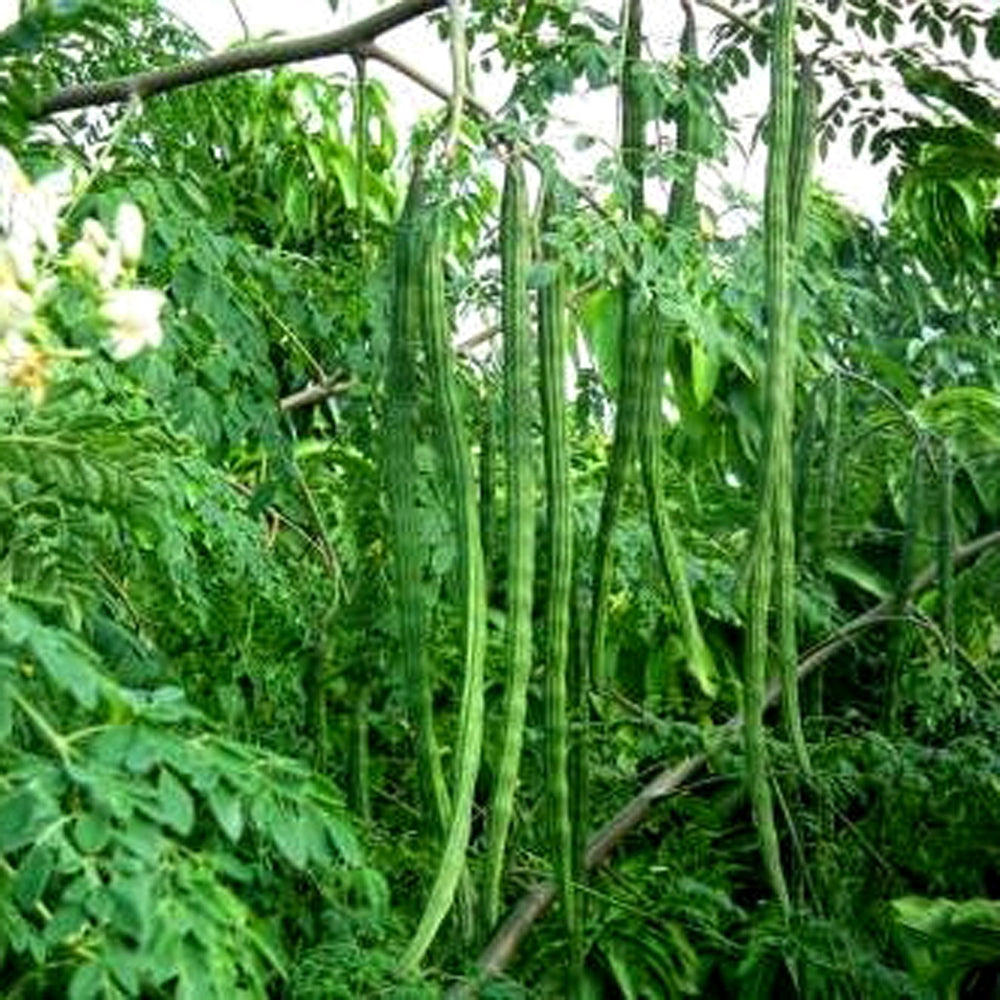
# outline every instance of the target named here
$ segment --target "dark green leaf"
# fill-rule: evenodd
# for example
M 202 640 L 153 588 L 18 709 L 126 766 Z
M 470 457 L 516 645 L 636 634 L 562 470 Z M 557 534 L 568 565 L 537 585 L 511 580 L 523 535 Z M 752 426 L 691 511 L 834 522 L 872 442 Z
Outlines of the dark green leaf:
M 28 908 L 34 905 L 44 894 L 53 870 L 55 859 L 55 852 L 51 846 L 44 844 L 35 844 L 18 866 L 14 886 L 16 898 L 22 907 Z
M 8 853 L 30 842 L 34 835 L 34 819 L 36 814 L 37 802 L 35 797 L 29 790 L 19 790 L 0 800 L 0 852 Z

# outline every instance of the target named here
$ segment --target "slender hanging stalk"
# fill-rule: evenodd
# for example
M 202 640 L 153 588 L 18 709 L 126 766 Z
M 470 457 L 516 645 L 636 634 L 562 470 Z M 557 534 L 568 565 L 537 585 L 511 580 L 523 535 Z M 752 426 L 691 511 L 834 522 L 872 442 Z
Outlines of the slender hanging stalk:
M 449 0 L 450 40 L 450 51 L 452 67 L 452 90 L 449 113 L 448 130 L 445 146 L 447 158 L 453 158 L 457 150 L 461 128 L 463 112 L 468 90 L 468 63 L 465 21 L 466 21 L 465 0 Z
M 641 290 L 627 266 L 622 271 L 619 388 L 613 441 L 595 545 L 589 647 L 591 682 L 601 688 L 608 681 L 605 659 L 605 638 L 612 565 L 612 539 L 630 466 L 634 456 L 638 431 L 644 346 L 641 328 Z M 625 219 L 630 228 L 640 226 L 644 209 L 645 126 L 639 77 L 642 31 L 642 0 L 625 0 L 625 40 L 621 84 L 621 153 L 627 190 Z
M 479 465 L 479 484 L 480 530 L 488 588 L 493 587 L 489 577 L 494 553 L 495 518 L 494 507 L 495 502 L 496 456 L 496 433 L 490 374 L 487 370 L 484 374 L 484 389 L 482 401 Z
M 522 162 L 513 156 L 506 167 L 501 209 L 500 236 L 505 425 L 506 475 L 508 515 L 507 564 L 506 680 L 503 719 L 503 740 L 489 822 L 486 870 L 486 923 L 491 929 L 499 916 L 506 842 L 512 817 L 522 748 L 528 686 L 532 662 L 532 604 L 534 567 L 535 503 L 533 440 L 532 372 L 527 281 L 530 241 L 526 184 Z
M 416 494 L 418 477 L 415 455 L 418 412 L 415 333 L 418 322 L 420 276 L 418 272 L 417 219 L 421 197 L 422 182 L 419 165 L 414 171 L 408 196 L 397 229 L 393 263 L 395 285 L 392 326 L 388 358 L 385 436 L 386 484 L 395 579 L 400 653 L 412 722 L 417 732 L 417 764 L 425 813 L 435 818 L 437 831 L 443 835 L 448 823 L 450 807 L 435 734 L 431 679 L 423 647 L 423 599 L 421 583 L 421 556 Z
M 945 653 L 953 675 L 957 665 L 957 655 L 955 609 L 955 577 L 952 557 L 956 544 L 956 533 L 954 503 L 954 466 L 950 443 L 944 439 L 941 443 L 939 528 L 938 559 L 941 601 L 941 625 L 945 640 Z
M 793 74 L 795 0 L 777 0 L 774 15 L 774 31 L 771 62 L 771 91 L 764 230 L 766 266 L 765 277 L 770 350 L 767 376 L 766 433 L 756 535 L 751 553 L 750 594 L 745 682 L 745 739 L 748 785 L 765 868 L 774 892 L 786 913 L 791 905 L 781 860 L 768 772 L 763 712 L 766 696 L 770 604 L 773 573 L 772 548 L 775 533 L 794 539 L 791 503 L 791 419 L 793 386 L 788 382 L 792 367 L 787 357 L 794 344 L 792 339 L 789 251 L 789 150 L 792 134 Z M 789 568 L 776 559 L 779 576 Z M 787 651 L 782 643 L 782 661 Z
M 904 532 L 900 555 L 900 561 L 892 607 L 893 616 L 900 617 L 905 610 L 915 569 L 920 540 L 919 536 L 925 520 L 925 500 L 924 481 L 927 441 L 919 436 L 913 450 L 907 495 Z M 886 689 L 884 699 L 884 716 L 890 737 L 898 736 L 899 730 L 900 682 L 909 646 L 911 626 L 901 620 L 893 631 L 889 652 L 889 670 L 886 677 Z
M 454 357 L 449 338 L 444 298 L 441 211 L 431 209 L 420 221 L 416 248 L 419 271 L 419 318 L 445 467 L 454 504 L 464 636 L 464 664 L 451 817 L 437 875 L 416 930 L 400 961 L 400 971 L 404 976 L 415 971 L 449 911 L 465 866 L 483 737 L 483 683 L 486 637 L 486 603 L 485 580 L 474 476 L 453 369 Z
M 829 403 L 828 415 L 829 427 L 827 436 L 822 478 L 822 494 L 820 504 L 820 520 L 815 552 L 816 564 L 820 572 L 825 572 L 831 542 L 834 504 L 839 492 L 839 481 L 843 431 L 844 392 L 842 375 L 839 370 L 832 375 L 832 398 Z
M 367 65 L 365 57 L 355 53 L 354 58 L 356 80 L 355 119 L 355 128 L 357 183 L 358 238 L 360 261 L 360 278 L 363 285 L 367 271 L 367 238 L 366 234 L 367 220 L 367 185 L 368 133 L 367 92 Z
M 683 555 L 663 495 L 661 461 L 662 398 L 668 340 L 679 332 L 677 323 L 650 323 L 643 381 L 639 433 L 640 462 L 652 535 L 661 570 L 674 598 L 687 653 L 689 670 L 705 694 L 714 695 L 717 677 L 710 651 L 702 635 L 684 565 Z M 693 147 L 690 114 L 685 101 L 677 115 L 677 149 L 682 173 L 673 183 L 667 214 L 667 232 L 684 235 L 693 231 L 696 220 L 696 192 L 697 166 Z M 685 72 L 689 72 L 697 56 L 694 13 L 690 3 L 684 1 L 685 25 L 681 41 L 681 53 L 685 63 Z
M 546 602 L 545 699 L 548 816 L 553 857 L 564 921 L 573 952 L 581 949 L 582 928 L 578 916 L 574 889 L 574 857 L 568 763 L 569 737 L 567 691 L 573 562 L 573 540 L 566 416 L 565 368 L 567 353 L 565 286 L 556 255 L 544 242 L 554 210 L 551 188 L 543 194 L 541 214 L 542 250 L 549 271 L 538 291 L 538 316 L 541 406 L 544 453 L 547 520 L 549 531 L 548 560 L 548 589 Z

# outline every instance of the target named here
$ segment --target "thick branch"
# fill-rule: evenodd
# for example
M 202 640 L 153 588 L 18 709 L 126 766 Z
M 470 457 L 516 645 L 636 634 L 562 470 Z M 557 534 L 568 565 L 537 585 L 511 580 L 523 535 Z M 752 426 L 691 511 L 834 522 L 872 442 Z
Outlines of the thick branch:
M 321 402 L 333 396 L 341 394 L 353 386 L 353 380 L 332 380 L 319 383 L 312 383 L 302 389 L 282 398 L 279 405 L 282 412 L 286 412 Z
M 263 69 L 352 51 L 390 30 L 445 5 L 446 0 L 401 0 L 401 2 L 338 30 L 304 38 L 284 40 L 234 49 L 159 71 L 150 71 L 111 80 L 71 86 L 56 92 L 41 103 L 36 117 L 44 117 L 61 111 L 127 101 L 134 96 L 143 98 L 182 87 L 254 69 Z
M 643 821 L 656 801 L 674 792 L 701 770 L 707 762 L 706 754 L 697 754 L 674 766 L 664 769 L 606 824 L 591 837 L 586 848 L 585 863 L 589 869 L 602 864 L 624 837 Z M 557 885 L 548 879 L 531 887 L 516 905 L 478 960 L 479 973 L 485 978 L 497 976 L 508 966 L 518 946 L 534 922 L 545 912 L 555 899 Z M 803 657 L 797 666 L 800 680 L 818 669 L 863 631 L 896 617 L 897 600 L 893 597 L 882 602 L 844 625 Z M 966 563 L 987 550 L 1000 544 L 1000 530 L 984 536 L 956 549 L 952 560 L 956 566 Z M 937 577 L 937 566 L 932 564 L 915 577 L 907 595 L 913 597 L 930 586 Z M 732 735 L 742 726 L 742 716 L 736 715 L 720 727 L 719 735 Z M 774 682 L 769 688 L 765 702 L 766 708 L 775 705 L 779 698 L 779 686 Z

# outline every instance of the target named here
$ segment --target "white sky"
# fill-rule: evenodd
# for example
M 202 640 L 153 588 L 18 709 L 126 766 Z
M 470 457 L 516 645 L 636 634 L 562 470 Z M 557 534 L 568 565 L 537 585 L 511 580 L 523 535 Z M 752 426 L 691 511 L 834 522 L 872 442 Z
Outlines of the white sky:
M 163 0 L 165 5 L 189 24 L 216 49 L 243 39 L 243 32 L 234 7 L 237 3 L 252 36 L 259 37 L 271 31 L 294 37 L 328 31 L 371 13 L 377 6 L 375 0 L 339 0 L 335 14 L 328 0 Z M 574 151 L 571 137 L 581 130 L 613 140 L 615 132 L 615 104 L 612 90 L 608 91 L 560 101 L 557 109 L 566 120 L 554 133 L 557 146 L 564 153 L 566 170 L 579 181 L 601 149 L 585 154 Z M 879 217 L 884 191 L 884 172 L 852 159 L 843 142 L 818 169 L 823 182 L 853 207 L 872 217 Z M 445 86 L 450 78 L 447 48 L 422 18 L 383 36 L 379 43 Z M 402 133 L 422 111 L 438 106 L 438 101 L 393 71 L 380 66 L 371 66 L 370 71 L 385 81 L 392 95 L 399 129 Z M 758 72 L 740 91 L 727 96 L 727 112 L 742 125 L 742 144 L 748 147 L 753 126 L 766 103 L 766 75 Z M 759 199 L 763 189 L 764 152 L 760 147 L 748 158 L 735 148 L 719 177 Z M 675 49 L 679 23 L 666 13 L 677 5 L 647 4 L 645 30 L 654 52 L 669 54 Z M 498 74 L 488 77 L 481 73 L 476 76 L 477 96 L 489 106 L 496 106 L 506 97 L 511 82 Z M 350 61 L 344 57 L 307 64 L 312 70 L 350 72 Z M 18 0 L 0 0 L 0 23 L 7 24 L 17 15 Z M 594 5 L 616 15 L 621 0 L 596 0 Z M 710 13 L 702 11 L 700 28 L 706 33 L 716 23 Z M 706 38 L 701 47 L 707 52 L 710 41 Z
M 340 0 L 334 15 L 328 0 L 235 0 L 253 36 L 276 30 L 292 36 L 328 31 L 371 13 L 377 6 L 374 0 Z M 553 131 L 554 141 L 565 157 L 565 168 L 579 181 L 602 151 L 596 146 L 590 154 L 576 153 L 571 139 L 580 131 L 601 135 L 613 142 L 616 129 L 616 108 L 613 90 L 558 102 L 558 111 L 567 120 Z M 816 167 L 824 183 L 853 207 L 871 217 L 880 217 L 885 185 L 884 171 L 854 160 L 844 144 Z M 447 86 L 450 76 L 447 48 L 423 19 L 402 27 L 382 37 L 379 44 L 416 66 L 425 74 Z M 185 20 L 214 46 L 220 47 L 243 38 L 232 0 L 165 0 L 165 5 Z M 767 75 L 759 71 L 740 91 L 727 96 L 727 111 L 741 126 L 742 144 L 749 148 L 753 129 L 767 101 Z M 370 71 L 385 81 L 392 94 L 400 125 L 407 127 L 421 112 L 436 107 L 439 102 L 392 71 L 375 65 Z M 673 12 L 679 4 L 647 4 L 644 28 L 654 53 L 674 53 L 681 21 Z M 757 198 L 763 193 L 765 150 L 759 146 L 749 158 L 733 148 L 728 166 L 718 176 Z M 492 79 L 479 72 L 476 77 L 477 97 L 494 108 L 506 98 L 511 80 L 495 73 Z M 719 21 L 710 12 L 700 11 L 703 52 L 709 49 L 708 33 Z M 592 5 L 616 16 L 620 7 L 620 0 L 597 0 Z M 348 59 L 330 60 L 328 64 L 343 71 L 350 69 Z

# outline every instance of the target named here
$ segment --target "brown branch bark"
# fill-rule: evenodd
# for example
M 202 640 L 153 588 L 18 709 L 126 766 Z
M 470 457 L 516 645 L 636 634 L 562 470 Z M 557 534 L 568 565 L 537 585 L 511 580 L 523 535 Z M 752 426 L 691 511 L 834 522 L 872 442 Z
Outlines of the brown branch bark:
M 677 790 L 700 771 L 707 762 L 706 754 L 698 754 L 663 770 L 651 781 L 607 823 L 591 836 L 586 849 L 585 864 L 588 869 L 602 864 L 627 835 L 644 820 L 655 802 Z M 548 880 L 532 886 L 515 906 L 480 956 L 477 964 L 482 978 L 491 978 L 501 974 L 511 961 L 516 950 L 532 925 L 554 901 L 557 889 L 554 881 Z M 819 668 L 864 630 L 896 617 L 897 599 L 889 598 L 847 623 L 806 654 L 799 662 L 798 674 L 801 680 Z M 984 536 L 956 549 L 953 555 L 953 562 L 957 567 L 1000 543 L 1000 530 Z M 912 597 L 929 587 L 937 577 L 937 565 L 931 565 L 915 576 L 907 596 Z M 720 727 L 719 736 L 735 734 L 743 723 L 739 713 Z M 771 708 L 780 698 L 779 684 L 771 683 L 764 705 Z
M 353 386 L 353 380 L 346 380 L 317 383 L 313 383 L 280 399 L 279 405 L 282 412 L 286 412 L 317 403 L 344 392 Z
M 452 99 L 451 92 L 426 76 L 421 72 L 398 57 L 377 45 L 370 43 L 364 43 L 354 47 L 354 52 L 359 56 L 380 62 L 396 71 L 446 103 L 450 103 Z M 487 107 L 467 95 L 462 103 L 472 114 L 481 120 L 488 122 L 493 120 L 493 114 Z
M 340 29 L 318 35 L 237 48 L 162 70 L 144 72 L 130 76 L 67 87 L 45 98 L 38 107 L 36 117 L 44 117 L 62 111 L 128 101 L 134 96 L 142 98 L 183 87 L 254 69 L 262 69 L 354 51 L 389 30 L 445 5 L 446 0 L 402 0 L 396 4 Z

